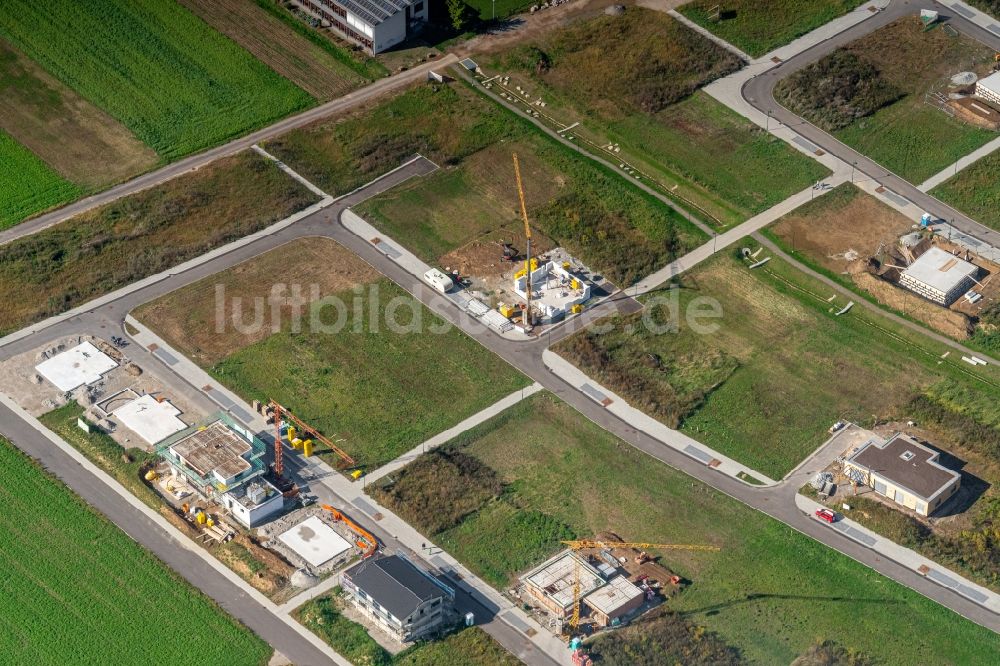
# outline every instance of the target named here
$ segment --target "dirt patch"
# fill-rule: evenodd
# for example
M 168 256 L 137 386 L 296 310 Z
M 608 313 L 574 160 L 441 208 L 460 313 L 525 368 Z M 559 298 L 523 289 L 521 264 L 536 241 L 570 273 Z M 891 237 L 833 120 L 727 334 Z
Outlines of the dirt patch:
M 955 110 L 958 117 L 968 123 L 992 130 L 1000 130 L 1000 112 L 982 100 L 969 97 L 949 101 L 949 105 Z
M 810 210 L 784 217 L 771 229 L 795 250 L 807 255 L 826 269 L 839 273 L 848 273 L 857 259 L 875 255 L 880 245 L 894 245 L 899 237 L 912 227 L 912 221 L 891 208 L 855 189 L 850 189 L 845 192 L 832 192 L 823 196 L 832 198 L 828 201 L 821 199 Z
M 917 296 L 878 277 L 862 271 L 852 274 L 853 281 L 860 287 L 873 296 L 880 303 L 905 314 L 954 339 L 963 340 L 970 336 L 974 328 L 969 318 L 961 312 L 947 309 Z
M 77 94 L 9 44 L 0 39 L 0 127 L 67 179 L 82 186 L 96 188 L 118 182 L 152 167 L 159 159 L 155 152 L 141 142 L 122 124 Z
M 268 337 L 281 322 L 290 322 L 297 301 L 301 302 L 301 312 L 308 313 L 308 304 L 319 298 L 375 281 L 379 274 L 369 265 L 335 241 L 325 238 L 307 238 L 294 241 L 227 270 L 171 293 L 137 309 L 133 314 L 153 329 L 179 351 L 203 367 L 211 366 L 237 351 Z M 233 326 L 238 304 L 243 309 L 242 320 L 246 325 L 253 321 L 252 311 L 255 302 L 275 303 L 274 307 L 265 307 L 259 326 Z M 215 305 L 221 292 L 225 306 L 221 311 L 221 324 Z
M 296 33 L 281 21 L 248 0 L 178 0 L 182 4 L 214 28 L 230 38 L 280 74 L 286 77 L 317 99 L 322 101 L 338 97 L 362 84 L 363 79 L 304 37 Z
M 521 268 L 525 257 L 526 243 L 523 227 L 520 223 L 511 223 L 485 233 L 480 237 L 455 250 L 440 257 L 439 261 L 441 265 L 453 270 L 458 270 L 462 276 L 491 282 L 512 274 Z M 536 257 L 555 248 L 556 244 L 551 238 L 532 230 L 532 254 Z M 518 251 L 517 258 L 514 262 L 503 262 L 502 242 L 507 242 Z

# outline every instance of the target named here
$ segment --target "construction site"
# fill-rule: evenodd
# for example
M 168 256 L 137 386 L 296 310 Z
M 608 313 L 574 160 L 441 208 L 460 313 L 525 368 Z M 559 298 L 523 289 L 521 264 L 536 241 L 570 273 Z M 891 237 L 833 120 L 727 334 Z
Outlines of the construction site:
M 567 548 L 519 577 L 519 586 L 507 593 L 529 608 L 541 625 L 549 628 L 552 632 L 569 638 L 575 664 L 587 663 L 585 655 L 578 649 L 582 638 L 601 631 L 625 625 L 678 594 L 688 583 L 647 552 L 653 549 L 665 551 L 677 550 L 718 551 L 718 547 L 701 545 L 640 543 L 625 542 L 613 532 L 604 532 L 595 540 L 563 541 Z

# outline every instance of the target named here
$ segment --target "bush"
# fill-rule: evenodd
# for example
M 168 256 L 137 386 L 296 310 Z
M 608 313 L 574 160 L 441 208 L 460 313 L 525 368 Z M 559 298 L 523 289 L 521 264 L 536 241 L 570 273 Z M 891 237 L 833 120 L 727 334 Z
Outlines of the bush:
M 829 55 L 780 81 L 775 90 L 775 96 L 783 105 L 828 131 L 841 129 L 900 99 L 904 93 L 884 79 L 874 64 L 844 49 L 838 49 Z
M 433 535 L 456 525 L 466 516 L 478 510 L 501 493 L 503 486 L 496 473 L 477 459 L 463 452 L 454 450 L 437 450 L 420 457 L 399 473 L 394 482 L 371 491 L 375 499 L 414 525 L 423 533 Z
M 680 615 L 661 609 L 645 618 L 618 631 L 600 636 L 589 646 L 589 651 L 595 662 L 605 666 L 659 666 L 666 664 L 733 666 L 743 663 L 737 648 L 729 646 L 715 634 L 689 622 Z

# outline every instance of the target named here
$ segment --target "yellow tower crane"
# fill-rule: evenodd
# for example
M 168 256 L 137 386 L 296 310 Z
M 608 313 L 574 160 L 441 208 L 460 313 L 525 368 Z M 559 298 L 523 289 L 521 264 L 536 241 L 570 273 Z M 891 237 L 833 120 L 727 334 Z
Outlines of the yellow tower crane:
M 718 547 L 709 545 L 667 544 L 633 542 L 621 542 L 590 540 L 570 540 L 561 542 L 574 551 L 585 549 L 616 548 L 629 548 L 645 550 L 653 548 L 661 550 L 678 550 L 712 552 L 717 552 L 722 550 Z M 569 623 L 570 631 L 574 631 L 578 627 L 580 616 L 580 576 L 579 559 L 577 559 L 573 592 L 573 612 Z
M 533 327 L 531 312 L 531 235 L 521 175 L 517 153 L 512 153 L 515 175 L 521 210 L 525 230 L 526 242 L 525 276 L 526 282 L 525 290 L 526 296 L 526 306 L 523 313 L 522 323 L 525 329 L 530 331 Z

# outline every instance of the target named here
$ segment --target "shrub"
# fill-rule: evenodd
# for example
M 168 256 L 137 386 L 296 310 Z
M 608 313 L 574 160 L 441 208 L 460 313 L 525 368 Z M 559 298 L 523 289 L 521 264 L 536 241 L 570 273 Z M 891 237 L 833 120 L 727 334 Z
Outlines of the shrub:
M 904 92 L 886 81 L 874 64 L 844 49 L 838 49 L 829 55 L 780 81 L 775 90 L 775 96 L 782 104 L 826 130 L 831 131 L 844 128 L 860 118 L 866 117 L 901 98 Z
M 708 632 L 702 627 L 691 623 L 676 613 L 666 611 L 661 608 L 645 618 L 616 632 L 602 635 L 593 641 L 589 651 L 595 661 L 603 666 L 659 666 L 663 664 L 703 664 L 715 666 L 735 666 L 743 662 L 737 649 L 728 645 L 714 633 Z

